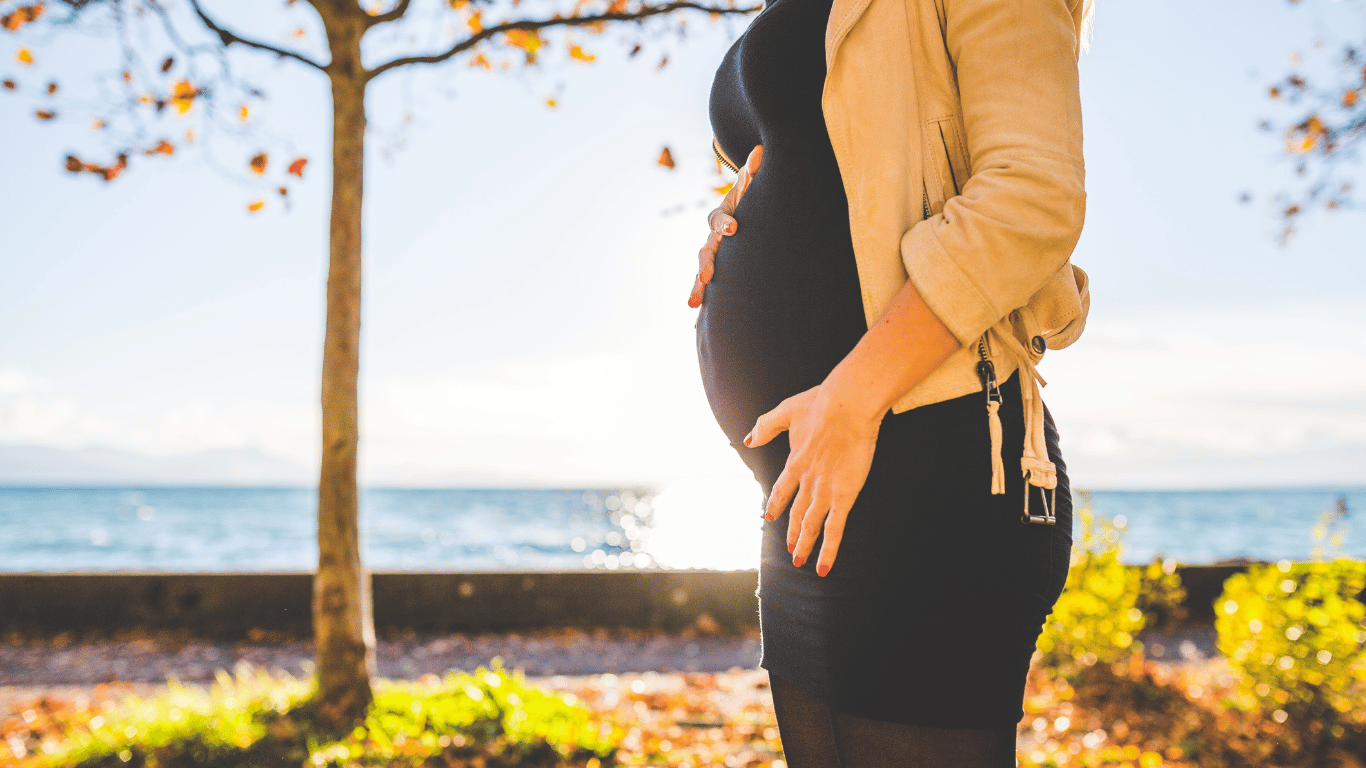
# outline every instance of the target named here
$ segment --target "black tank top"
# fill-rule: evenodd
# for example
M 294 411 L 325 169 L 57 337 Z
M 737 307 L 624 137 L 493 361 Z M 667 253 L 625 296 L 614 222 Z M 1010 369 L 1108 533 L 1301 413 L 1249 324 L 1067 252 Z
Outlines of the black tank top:
M 742 440 L 756 418 L 787 397 L 819 384 L 867 331 L 850 235 L 847 200 L 823 117 L 821 98 L 825 75 L 824 35 L 832 0 L 772 0 L 730 48 L 715 75 L 709 107 L 712 128 L 724 153 L 741 164 L 756 144 L 765 146 L 761 168 L 735 211 L 738 232 L 723 239 L 717 254 L 714 278 L 707 288 L 697 327 L 699 356 L 708 399 L 730 441 Z

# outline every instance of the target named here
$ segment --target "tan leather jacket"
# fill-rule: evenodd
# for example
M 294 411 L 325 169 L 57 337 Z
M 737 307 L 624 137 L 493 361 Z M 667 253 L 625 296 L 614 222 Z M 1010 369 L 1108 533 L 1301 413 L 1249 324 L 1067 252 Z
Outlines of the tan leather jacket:
M 1034 486 L 1053 488 L 1056 480 L 1043 443 L 1041 407 L 1033 368 L 1047 348 L 1064 348 L 1080 335 L 1090 303 L 1086 275 L 1068 261 L 1081 232 L 1085 205 L 1082 129 L 1077 66 L 1088 17 L 1087 0 L 834 0 L 826 31 L 827 75 L 821 102 L 845 188 L 866 321 L 871 328 L 908 278 L 964 347 L 893 404 L 894 413 L 983 390 L 978 362 L 989 358 L 998 382 L 1020 367 L 1026 411 L 1025 475 Z M 998 437 L 992 492 L 1004 493 Z M 999 435 L 999 420 L 988 404 L 993 434 Z

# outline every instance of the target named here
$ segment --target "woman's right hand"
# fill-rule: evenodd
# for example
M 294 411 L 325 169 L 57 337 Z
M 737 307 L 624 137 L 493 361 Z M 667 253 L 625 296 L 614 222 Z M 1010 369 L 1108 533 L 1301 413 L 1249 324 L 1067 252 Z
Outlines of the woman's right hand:
M 732 215 L 760 165 L 762 157 L 762 145 L 756 145 L 739 171 L 736 181 L 723 199 L 720 206 L 709 213 L 707 221 L 712 231 L 699 252 L 699 268 L 688 304 L 692 309 L 701 306 L 706 284 L 713 278 L 715 257 L 722 237 L 734 234 L 739 224 Z

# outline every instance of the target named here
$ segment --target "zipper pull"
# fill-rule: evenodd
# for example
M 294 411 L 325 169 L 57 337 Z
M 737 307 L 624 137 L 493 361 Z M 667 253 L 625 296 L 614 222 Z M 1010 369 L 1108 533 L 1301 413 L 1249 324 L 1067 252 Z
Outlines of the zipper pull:
M 976 370 L 986 396 L 990 442 L 992 473 L 991 482 L 991 494 L 1000 495 L 1005 493 L 1005 486 L 1002 453 L 1003 436 L 1001 420 L 999 415 L 1002 399 L 992 361 L 987 357 L 984 340 L 979 340 L 978 349 L 980 358 Z

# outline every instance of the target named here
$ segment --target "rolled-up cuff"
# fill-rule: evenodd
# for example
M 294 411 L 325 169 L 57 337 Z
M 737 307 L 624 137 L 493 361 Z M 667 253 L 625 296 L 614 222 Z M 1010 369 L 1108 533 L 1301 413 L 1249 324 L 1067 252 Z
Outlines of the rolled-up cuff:
M 999 321 L 1005 313 L 992 304 L 971 279 L 937 242 L 925 221 L 905 232 L 901 241 L 901 255 L 911 282 L 931 310 L 962 345 L 971 346 L 989 328 Z

